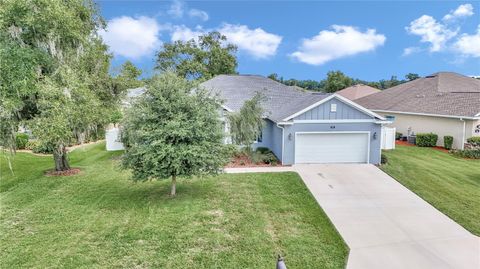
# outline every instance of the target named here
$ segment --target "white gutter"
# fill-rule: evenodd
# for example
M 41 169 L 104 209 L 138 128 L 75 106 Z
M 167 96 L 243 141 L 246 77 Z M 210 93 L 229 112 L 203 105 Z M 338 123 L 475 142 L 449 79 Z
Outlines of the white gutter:
M 464 150 L 465 141 L 466 127 L 466 123 L 464 119 L 460 118 L 460 121 L 464 122 L 463 123 L 462 139 L 461 150 Z

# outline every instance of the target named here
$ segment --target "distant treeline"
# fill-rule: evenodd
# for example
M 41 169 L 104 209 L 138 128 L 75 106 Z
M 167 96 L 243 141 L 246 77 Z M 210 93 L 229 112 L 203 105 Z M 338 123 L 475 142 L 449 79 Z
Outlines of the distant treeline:
M 353 78 L 349 77 L 340 71 L 331 71 L 327 73 L 327 78 L 319 81 L 313 80 L 284 79 L 283 77 L 279 77 L 276 73 L 271 74 L 267 77 L 289 86 L 298 86 L 305 89 L 314 91 L 331 92 L 335 92 L 350 86 L 358 84 L 362 84 L 366 85 L 382 90 L 416 79 L 420 77 L 418 74 L 412 73 L 405 75 L 405 79 L 398 79 L 397 76 L 393 76 L 388 80 L 383 79 L 379 81 L 367 81 Z

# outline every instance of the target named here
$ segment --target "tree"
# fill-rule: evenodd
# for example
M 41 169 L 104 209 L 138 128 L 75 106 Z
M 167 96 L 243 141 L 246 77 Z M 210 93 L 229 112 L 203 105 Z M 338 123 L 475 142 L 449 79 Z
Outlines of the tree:
M 55 170 L 60 171 L 69 169 L 66 147 L 76 135 L 96 129 L 99 125 L 106 124 L 107 112 L 117 104 L 118 99 L 111 87 L 111 78 L 108 72 L 111 58 L 106 47 L 96 33 L 105 25 L 92 1 L 86 0 L 46 0 L 24 1 L 4 0 L 0 6 L 0 53 L 2 61 L 0 81 L 1 103 L 2 111 L 1 116 L 2 145 L 12 148 L 11 140 L 20 121 L 27 120 L 35 135 L 42 143 L 48 143 L 54 146 Z
M 206 80 L 220 74 L 236 74 L 237 60 L 235 54 L 237 50 L 236 46 L 227 42 L 226 37 L 217 32 L 211 32 L 198 38 L 198 41 L 193 40 L 185 41 L 176 41 L 172 43 L 163 44 L 163 49 L 157 53 L 156 65 L 156 69 L 165 72 L 171 71 L 176 73 L 181 77 L 189 79 L 201 79 Z
M 122 163 L 125 169 L 131 169 L 133 173 L 133 179 L 143 181 L 154 179 L 163 179 L 172 178 L 171 193 L 173 197 L 176 193 L 176 177 L 188 177 L 196 175 L 217 174 L 228 161 L 226 147 L 223 143 L 223 132 L 219 114 L 222 105 L 215 96 L 210 96 L 204 89 L 198 88 L 192 92 L 196 84 L 178 76 L 170 71 L 152 78 L 146 88 L 146 92 L 133 102 L 132 106 L 127 110 L 122 126 L 122 139 L 126 148 Z
M 332 93 L 343 89 L 353 85 L 353 79 L 347 76 L 343 73 L 340 71 L 329 71 L 327 74 L 327 78 L 325 83 L 324 90 L 329 93 Z
M 228 121 L 230 125 L 230 129 L 232 140 L 235 144 L 240 145 L 247 146 L 247 149 L 251 149 L 252 144 L 260 135 L 262 131 L 264 124 L 263 116 L 264 110 L 261 104 L 265 97 L 259 93 L 257 93 L 249 100 L 245 101 L 240 111 L 228 114 Z
M 408 81 L 412 81 L 421 77 L 418 74 L 414 73 L 407 73 L 409 74 L 405 75 L 405 77 Z

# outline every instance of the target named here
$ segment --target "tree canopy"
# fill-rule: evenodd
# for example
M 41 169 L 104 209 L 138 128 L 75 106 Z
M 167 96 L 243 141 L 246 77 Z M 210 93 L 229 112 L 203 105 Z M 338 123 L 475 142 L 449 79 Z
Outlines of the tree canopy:
M 102 41 L 96 33 L 105 25 L 92 0 L 34 0 L 26 1 L 4 0 L 0 6 L 0 59 L 2 60 L 0 82 L 0 104 L 2 108 L 0 115 L 2 137 L 0 137 L 3 147 L 14 148 L 13 138 L 20 121 L 26 121 L 39 141 L 50 144 L 55 148 L 54 155 L 57 170 L 65 170 L 69 168 L 66 156 L 66 147 L 74 139 L 80 139 L 85 133 L 94 132 L 100 126 L 108 123 L 111 112 L 117 109 L 122 91 L 113 86 L 112 78 L 109 72 L 111 57 Z
M 176 73 L 181 77 L 189 79 L 201 79 L 206 80 L 220 74 L 236 74 L 237 60 L 235 55 L 237 48 L 235 45 L 228 43 L 226 37 L 218 32 L 211 32 L 198 38 L 198 40 L 181 41 L 177 41 L 170 43 L 163 44 L 162 50 L 157 53 L 156 65 L 156 69 L 165 72 L 171 71 Z
M 216 97 L 212 97 L 204 90 L 198 87 L 193 91 L 197 84 L 180 77 L 173 73 L 168 72 L 153 77 L 146 86 L 146 92 L 140 97 L 134 101 L 132 105 L 127 111 L 123 122 L 122 137 L 126 150 L 123 160 L 123 167 L 132 170 L 134 180 L 147 180 L 172 178 L 171 196 L 176 194 L 176 178 L 218 173 L 227 161 L 226 148 L 223 142 L 224 135 L 218 112 L 221 110 L 221 103 Z
M 241 109 L 237 112 L 233 112 L 228 114 L 228 121 L 230 125 L 230 129 L 232 140 L 235 144 L 246 146 L 250 148 L 252 143 L 260 136 L 264 125 L 264 121 L 263 118 L 264 114 L 264 110 L 262 107 L 262 103 L 265 97 L 259 93 L 257 93 L 249 100 L 245 101 Z

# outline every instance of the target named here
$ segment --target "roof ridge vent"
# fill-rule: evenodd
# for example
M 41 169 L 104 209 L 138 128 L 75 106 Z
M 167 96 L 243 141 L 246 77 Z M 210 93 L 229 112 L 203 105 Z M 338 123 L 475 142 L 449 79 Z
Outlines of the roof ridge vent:
M 417 93 L 416 98 L 425 98 L 425 94 L 418 94 Z

